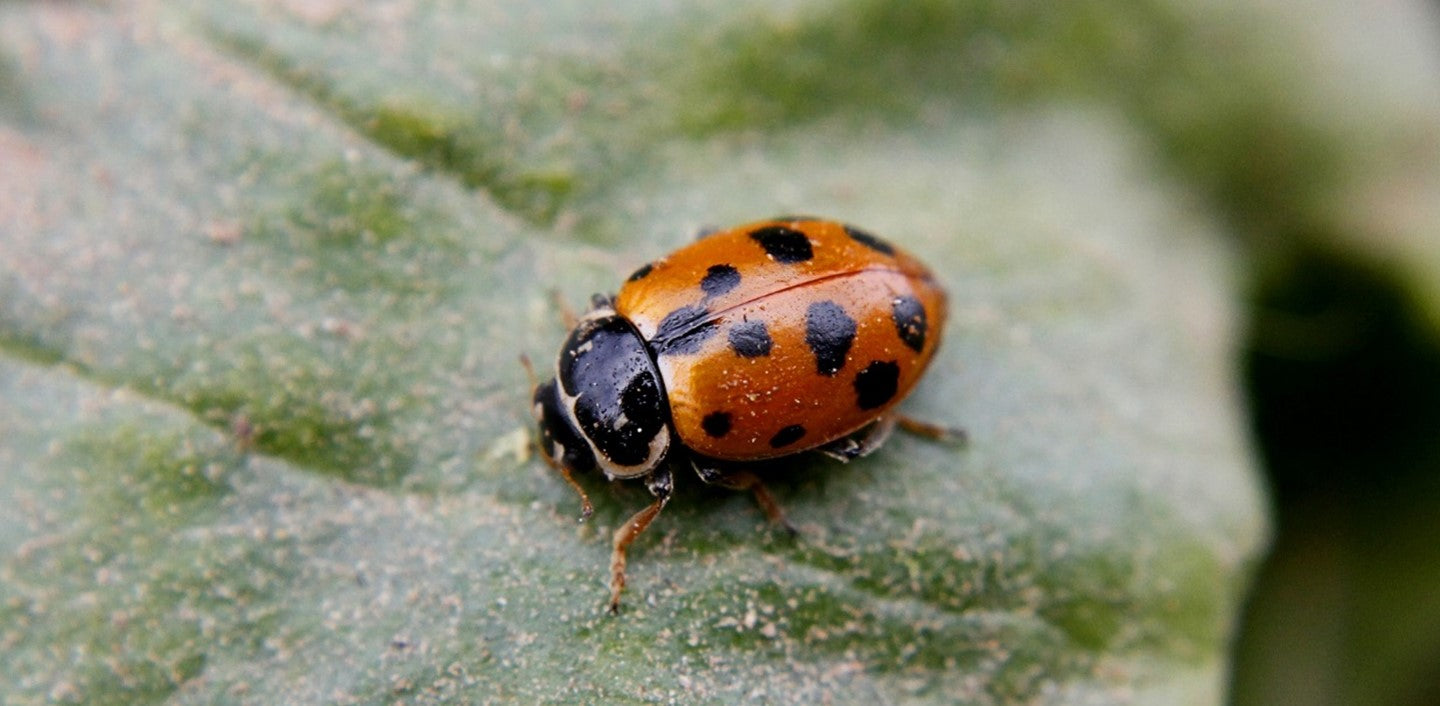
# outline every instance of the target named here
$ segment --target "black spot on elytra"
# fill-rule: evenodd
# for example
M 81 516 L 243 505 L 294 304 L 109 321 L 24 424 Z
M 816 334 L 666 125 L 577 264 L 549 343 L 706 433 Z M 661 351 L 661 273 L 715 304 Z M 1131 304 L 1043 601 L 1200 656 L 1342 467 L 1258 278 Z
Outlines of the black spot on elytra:
M 826 300 L 810 304 L 806 313 L 806 344 L 816 356 L 817 371 L 822 375 L 833 376 L 843 367 L 857 332 L 857 322 L 848 316 L 841 306 L 832 301 Z
M 709 437 L 716 438 L 722 438 L 730 432 L 732 424 L 732 417 L 728 412 L 718 411 L 706 415 L 702 420 L 702 428 Z
M 844 229 L 848 236 L 854 240 L 871 249 L 886 255 L 894 255 L 894 247 L 889 243 L 868 232 L 845 224 Z
M 894 361 L 878 361 L 873 361 L 856 375 L 853 385 L 857 395 L 857 404 L 861 410 L 875 409 L 889 402 L 895 395 L 898 389 L 899 365 Z
M 634 282 L 644 278 L 651 273 L 654 268 L 654 263 L 647 263 L 636 270 L 627 278 L 627 282 Z
M 675 354 L 692 354 L 697 352 L 704 341 L 717 332 L 717 325 L 715 321 L 707 319 L 709 312 L 704 306 L 694 305 L 680 308 L 665 316 L 658 325 L 656 334 L 649 343 L 656 355 Z
M 779 430 L 769 441 L 771 447 L 778 449 L 793 444 L 802 438 L 806 433 L 806 429 L 801 425 L 796 424 L 787 426 Z
M 804 233 L 784 226 L 775 225 L 763 227 L 750 232 L 750 237 L 760 244 L 772 260 L 784 264 L 792 264 L 810 260 L 814 255 L 809 239 Z
M 773 342 L 763 321 L 756 320 L 741 322 L 730 328 L 728 336 L 729 345 L 736 354 L 745 357 L 750 358 L 769 355 Z
M 726 264 L 718 264 L 710 267 L 700 283 L 702 289 L 709 297 L 719 296 L 732 290 L 740 284 L 741 278 L 739 271 L 733 266 Z
M 916 298 L 906 295 L 895 298 L 892 303 L 892 316 L 898 335 L 905 344 L 916 352 L 922 351 L 925 343 L 927 328 L 927 321 L 926 312 L 923 306 Z

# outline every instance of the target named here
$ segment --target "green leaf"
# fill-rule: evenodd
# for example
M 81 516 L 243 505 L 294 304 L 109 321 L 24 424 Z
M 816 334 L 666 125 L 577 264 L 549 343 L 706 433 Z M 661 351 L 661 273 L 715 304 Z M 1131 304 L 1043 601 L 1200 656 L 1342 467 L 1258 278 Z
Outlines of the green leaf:
M 1220 702 L 1226 685 L 1227 643 L 1266 527 L 1236 391 L 1238 246 L 1150 148 L 1161 129 L 1090 100 L 1107 72 L 1070 70 L 1160 48 L 1186 23 L 1158 6 L 1132 17 L 1104 2 L 1022 9 L 1006 3 L 617 4 L 337 5 L 215 2 L 191 9 L 34 3 L 0 4 L 0 487 L 11 509 L 0 518 L 0 690 L 16 702 L 251 701 L 775 701 L 991 703 Z M 682 474 L 678 498 L 633 549 L 625 613 L 603 614 L 610 531 L 647 500 L 641 487 L 585 478 L 598 512 L 578 527 L 574 494 L 528 450 L 529 386 L 518 355 L 546 362 L 563 336 L 551 291 L 574 304 L 709 227 L 786 212 L 819 213 L 865 225 L 931 262 L 953 297 L 944 349 L 907 411 L 969 430 L 964 449 L 906 437 L 847 467 L 803 458 L 766 472 L 801 536 L 791 541 L 767 526 L 748 498 L 705 488 Z

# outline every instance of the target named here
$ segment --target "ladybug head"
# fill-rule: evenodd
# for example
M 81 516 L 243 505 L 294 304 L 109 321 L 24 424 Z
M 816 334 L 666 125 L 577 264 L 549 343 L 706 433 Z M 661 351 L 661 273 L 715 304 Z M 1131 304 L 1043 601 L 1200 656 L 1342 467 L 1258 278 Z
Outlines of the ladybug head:
M 609 478 L 630 478 L 648 474 L 666 460 L 671 438 L 668 405 L 657 370 L 637 329 L 607 305 L 590 312 L 575 327 L 560 350 L 554 378 L 535 388 L 534 413 L 538 424 L 542 451 L 570 471 L 585 472 L 598 466 Z

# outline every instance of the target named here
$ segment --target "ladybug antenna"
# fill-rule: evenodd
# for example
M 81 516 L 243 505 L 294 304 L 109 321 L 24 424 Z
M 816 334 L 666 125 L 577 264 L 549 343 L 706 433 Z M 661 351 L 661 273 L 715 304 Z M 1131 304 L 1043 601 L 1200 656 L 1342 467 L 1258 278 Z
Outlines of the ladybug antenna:
M 519 362 L 525 370 L 530 384 L 531 390 L 538 386 L 538 380 L 533 366 L 527 354 L 521 353 L 519 356 Z

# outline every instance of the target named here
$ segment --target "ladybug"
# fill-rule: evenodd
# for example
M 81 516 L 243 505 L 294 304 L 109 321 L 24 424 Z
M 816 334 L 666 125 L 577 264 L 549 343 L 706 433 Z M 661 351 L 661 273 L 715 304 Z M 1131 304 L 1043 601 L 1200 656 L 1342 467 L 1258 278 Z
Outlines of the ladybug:
M 642 479 L 655 500 L 620 526 L 613 536 L 610 611 L 616 613 L 625 583 L 626 551 L 666 505 L 673 491 L 672 469 L 688 465 L 706 483 L 751 492 L 771 520 L 794 532 L 752 468 L 757 462 L 813 451 L 847 462 L 879 448 L 896 426 L 938 438 L 955 432 L 904 417 L 894 409 L 921 377 L 940 344 L 947 296 L 928 268 L 912 256 L 864 230 L 833 221 L 786 216 L 714 232 L 633 272 L 615 296 L 594 295 L 591 310 L 576 322 L 557 356 L 553 378 L 536 386 L 532 400 L 542 455 L 581 496 L 583 522 L 593 508 L 572 474 L 599 470 L 609 479 Z

